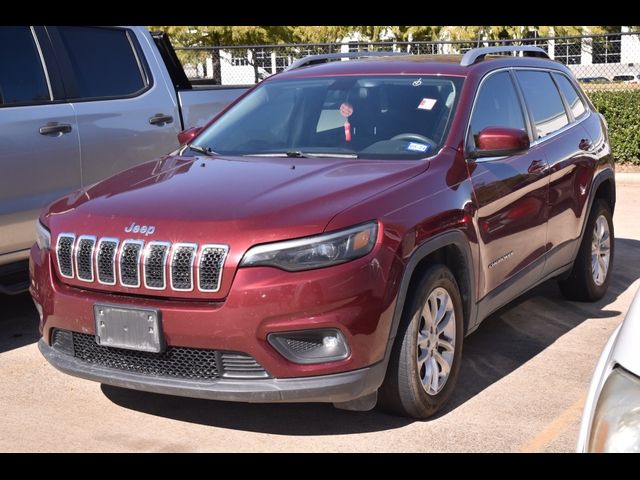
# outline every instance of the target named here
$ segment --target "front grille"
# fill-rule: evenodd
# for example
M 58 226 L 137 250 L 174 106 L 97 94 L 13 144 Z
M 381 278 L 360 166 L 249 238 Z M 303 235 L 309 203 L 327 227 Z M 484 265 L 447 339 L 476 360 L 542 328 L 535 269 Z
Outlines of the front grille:
M 123 285 L 130 287 L 140 287 L 139 270 L 139 266 L 140 254 L 142 249 L 143 241 L 124 240 L 120 255 L 120 280 Z
M 97 344 L 93 335 L 73 332 L 73 353 L 74 357 L 87 363 L 100 366 L 143 375 L 198 380 L 215 380 L 221 377 L 230 378 L 268 378 L 269 376 L 262 366 L 252 357 L 243 353 L 235 352 L 223 352 L 215 350 L 183 347 L 169 347 L 163 352 L 159 353 L 145 352 L 101 346 Z M 55 330 L 53 339 L 57 339 L 59 330 Z
M 72 256 L 73 258 L 73 248 L 75 240 L 75 235 L 71 234 L 60 234 L 57 241 L 56 250 L 57 258 L 60 272 L 62 276 L 69 278 L 73 278 L 74 274 Z
M 116 281 L 115 262 L 116 255 L 119 242 L 117 239 L 112 239 L 104 238 L 99 241 L 96 255 L 97 273 L 98 281 L 103 284 L 111 285 L 115 285 Z
M 204 245 L 201 252 L 198 267 L 198 275 L 199 289 L 202 291 L 209 291 L 214 292 L 219 289 L 221 273 L 221 266 L 223 265 L 227 252 L 227 247 L 223 245 Z
M 166 287 L 165 272 L 167 255 L 171 244 L 164 242 L 151 242 L 147 247 L 144 263 L 144 275 L 146 288 L 155 289 L 163 289 Z
M 175 244 L 171 261 L 171 277 L 172 289 L 180 291 L 189 291 L 193 289 L 193 264 L 194 256 L 197 246 L 193 244 Z
M 92 282 L 94 278 L 93 269 L 93 252 L 96 240 L 96 237 L 92 236 L 81 236 L 78 241 L 76 249 L 75 262 L 76 260 L 76 270 L 78 278 L 83 281 Z
M 196 288 L 202 292 L 216 292 L 220 289 L 224 265 L 229 249 L 228 245 L 206 244 L 200 247 L 194 243 L 172 243 L 163 241 L 151 241 L 146 244 L 143 240 L 126 239 L 121 242 L 119 238 L 103 237 L 99 239 L 92 235 L 81 235 L 76 238 L 75 233 L 60 233 L 57 238 L 56 249 L 58 271 L 62 277 L 113 286 L 119 285 L 129 288 L 146 288 L 152 290 L 192 291 Z

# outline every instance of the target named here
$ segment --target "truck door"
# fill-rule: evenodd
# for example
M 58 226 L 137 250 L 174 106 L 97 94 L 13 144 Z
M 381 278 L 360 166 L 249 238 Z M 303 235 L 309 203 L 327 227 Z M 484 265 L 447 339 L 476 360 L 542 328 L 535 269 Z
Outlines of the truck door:
M 534 145 L 527 152 L 513 156 L 470 159 L 468 165 L 471 180 L 473 185 L 477 209 L 477 227 L 480 252 L 480 276 L 479 295 L 488 297 L 484 305 L 488 313 L 508 301 L 541 277 L 544 265 L 547 220 L 548 180 L 545 174 L 547 164 L 543 149 Z M 507 127 L 529 131 L 526 114 L 511 73 L 503 70 L 489 75 L 480 85 L 473 109 L 467 140 L 467 150 L 475 148 L 474 138 L 486 127 Z
M 63 102 L 55 64 L 51 55 L 44 56 L 51 48 L 45 35 L 38 38 L 35 28 L 24 26 L 1 26 L 0 31 L 0 265 L 26 258 L 26 252 L 35 241 L 35 222 L 41 209 L 56 198 L 80 187 L 80 152 L 78 130 L 73 106 Z
M 170 152 L 178 147 L 177 134 L 181 129 L 179 113 L 175 93 L 160 69 L 157 57 L 152 50 L 152 39 L 147 32 L 127 28 L 105 27 L 63 26 L 47 27 L 62 65 L 69 97 L 77 116 L 80 133 L 82 168 L 82 184 L 86 186 L 123 170 Z

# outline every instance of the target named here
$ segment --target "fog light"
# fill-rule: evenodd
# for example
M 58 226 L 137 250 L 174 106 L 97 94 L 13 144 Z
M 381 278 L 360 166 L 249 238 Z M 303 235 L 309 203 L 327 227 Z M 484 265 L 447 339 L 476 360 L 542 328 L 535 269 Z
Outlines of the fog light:
M 347 358 L 350 353 L 348 345 L 342 333 L 337 329 L 318 329 L 314 330 L 310 330 L 291 332 L 281 332 L 269 334 L 268 339 L 269 343 L 281 354 L 289 361 L 300 364 L 308 364 L 321 363 L 340 360 Z

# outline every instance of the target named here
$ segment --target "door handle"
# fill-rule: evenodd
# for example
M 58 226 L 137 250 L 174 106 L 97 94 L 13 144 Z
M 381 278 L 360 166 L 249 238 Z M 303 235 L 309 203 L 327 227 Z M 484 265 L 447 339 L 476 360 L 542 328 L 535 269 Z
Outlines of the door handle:
M 534 160 L 532 162 L 528 168 L 528 173 L 531 174 L 535 175 L 543 173 L 546 167 L 545 162 L 541 160 Z
M 173 116 L 160 113 L 157 114 L 149 118 L 149 123 L 153 125 L 159 126 L 163 126 L 163 125 L 172 123 L 173 121 Z
M 39 133 L 42 135 L 55 136 L 59 136 L 63 134 L 67 134 L 72 131 L 72 127 L 70 124 L 66 124 L 55 122 L 50 122 L 45 125 L 39 128 Z
M 589 139 L 581 139 L 580 143 L 579 144 L 579 148 L 584 151 L 590 151 L 592 145 Z

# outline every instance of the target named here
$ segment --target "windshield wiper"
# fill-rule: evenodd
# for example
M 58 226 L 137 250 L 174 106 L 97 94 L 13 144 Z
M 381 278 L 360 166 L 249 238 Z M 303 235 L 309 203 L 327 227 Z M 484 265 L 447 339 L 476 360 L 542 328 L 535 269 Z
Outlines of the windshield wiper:
M 334 158 L 357 159 L 359 155 L 350 153 L 332 153 L 334 152 L 312 153 L 304 152 L 297 150 L 293 151 L 268 153 L 243 154 L 243 156 L 263 157 L 279 157 L 302 158 Z
M 188 147 L 189 149 L 197 152 L 202 153 L 208 156 L 214 156 L 216 153 L 211 148 L 207 147 L 203 147 L 196 145 L 189 144 Z

